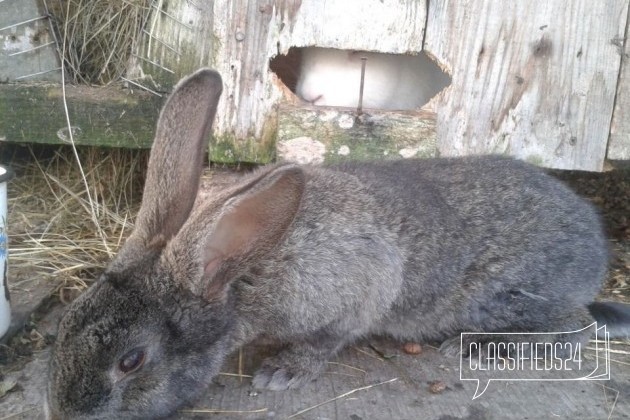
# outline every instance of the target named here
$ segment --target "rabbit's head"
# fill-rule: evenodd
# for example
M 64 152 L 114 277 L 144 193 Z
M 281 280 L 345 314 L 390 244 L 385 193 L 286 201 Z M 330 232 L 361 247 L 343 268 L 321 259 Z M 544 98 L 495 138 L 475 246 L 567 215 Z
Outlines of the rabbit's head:
M 225 353 L 223 348 L 229 322 L 224 301 L 201 299 L 175 279 L 178 270 L 171 270 L 162 255 L 166 244 L 172 241 L 188 219 L 197 195 L 205 148 L 222 88 L 221 78 L 216 72 L 204 69 L 183 80 L 177 85 L 161 112 L 149 164 L 142 205 L 136 220 L 135 229 L 115 259 L 96 283 L 70 306 L 60 322 L 57 341 L 51 358 L 47 402 L 48 418 L 118 418 L 155 417 L 166 414 L 183 401 L 198 393 L 218 370 Z
M 234 347 L 235 311 L 231 284 L 238 276 L 242 266 L 268 253 L 283 236 L 298 211 L 305 182 L 302 170 L 292 164 L 265 168 L 239 184 L 209 197 L 198 195 L 204 152 L 222 88 L 221 77 L 213 70 L 202 69 L 178 83 L 160 115 L 148 167 L 144 193 L 134 230 L 115 258 L 95 284 L 71 304 L 60 323 L 57 341 L 51 357 L 46 410 L 49 419 L 75 419 L 154 418 L 169 415 L 185 402 L 195 398 L 218 372 L 226 355 Z
M 64 419 L 153 418 L 165 415 L 203 390 L 218 371 L 226 352 L 225 343 L 229 327 L 228 305 L 207 302 L 176 288 L 170 273 L 159 269 L 157 252 L 141 255 L 142 259 L 120 270 L 109 270 L 87 291 L 72 304 L 60 323 L 58 339 L 51 361 L 48 391 L 49 417 Z

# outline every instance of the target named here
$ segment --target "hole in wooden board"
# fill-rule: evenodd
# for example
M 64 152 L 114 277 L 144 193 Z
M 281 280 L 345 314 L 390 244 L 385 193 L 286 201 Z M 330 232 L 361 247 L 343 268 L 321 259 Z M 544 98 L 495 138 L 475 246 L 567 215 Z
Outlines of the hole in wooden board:
M 294 93 L 299 76 L 301 63 L 301 54 L 302 48 L 291 47 L 286 55 L 279 54 L 273 57 L 270 61 L 270 68 L 287 87 Z
M 362 58 L 366 59 L 362 100 L 363 108 L 389 110 L 415 110 L 420 108 L 451 83 L 451 78 L 432 60 L 423 51 L 416 55 L 392 54 L 313 47 L 299 48 L 293 47 L 284 55 L 276 55 L 270 62 L 270 68 L 288 89 L 304 101 L 317 106 L 349 107 L 356 108 L 359 102 L 361 81 Z

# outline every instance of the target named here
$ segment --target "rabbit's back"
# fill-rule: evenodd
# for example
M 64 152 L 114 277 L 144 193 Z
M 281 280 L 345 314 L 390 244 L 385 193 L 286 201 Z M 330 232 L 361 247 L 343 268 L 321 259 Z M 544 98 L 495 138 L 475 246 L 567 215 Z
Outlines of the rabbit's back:
M 304 166 L 307 180 L 300 207 L 290 231 L 280 244 L 264 258 L 256 260 L 242 269 L 244 281 L 235 282 L 238 327 L 234 342 L 238 345 L 250 340 L 249 331 L 262 331 L 261 335 L 288 342 L 307 334 L 312 334 L 324 325 L 329 332 L 336 331 L 348 339 L 369 333 L 374 323 L 386 313 L 398 296 L 402 285 L 404 263 L 395 232 L 377 220 L 378 213 L 374 211 L 379 205 L 357 177 L 323 167 Z
M 234 342 L 240 344 L 248 340 L 247 331 L 258 330 L 264 335 L 287 341 L 314 332 L 314 326 L 326 325 L 327 332 L 335 331 L 349 339 L 374 332 L 387 333 L 401 338 L 444 339 L 460 331 L 526 331 L 570 328 L 563 318 L 584 320 L 573 315 L 576 308 L 585 309 L 601 288 L 607 261 L 606 244 L 597 215 L 591 206 L 559 182 L 536 168 L 520 161 L 498 157 L 472 157 L 466 158 L 346 163 L 320 167 L 305 166 L 306 185 L 300 208 L 287 235 L 274 251 L 243 270 L 244 276 L 255 280 L 235 283 L 241 334 L 235 336 Z
M 375 198 L 377 219 L 396 233 L 404 262 L 404 283 L 401 293 L 388 318 L 391 322 L 386 328 L 388 332 L 403 336 L 412 331 L 422 337 L 439 339 L 461 330 L 500 330 L 507 327 L 528 330 L 553 321 L 561 313 L 584 307 L 592 301 L 600 289 L 606 272 L 607 250 L 598 215 L 590 205 L 559 182 L 536 168 L 520 161 L 498 157 L 469 157 L 471 158 L 415 160 L 374 163 L 350 163 L 339 165 L 335 169 L 358 177 Z

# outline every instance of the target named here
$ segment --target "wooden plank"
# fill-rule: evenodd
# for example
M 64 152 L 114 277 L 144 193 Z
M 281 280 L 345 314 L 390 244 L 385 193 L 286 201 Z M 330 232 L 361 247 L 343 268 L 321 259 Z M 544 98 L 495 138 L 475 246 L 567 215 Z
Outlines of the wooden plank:
M 76 145 L 95 145 L 117 147 L 144 148 L 151 146 L 157 117 L 163 99 L 144 92 L 137 91 L 132 94 L 116 86 L 97 88 L 82 86 L 67 86 L 66 90 L 69 114 Z M 67 144 L 68 140 L 68 132 L 62 99 L 61 87 L 57 85 L 34 85 L 10 84 L 0 86 L 0 141 Z
M 4 82 L 20 80 L 33 81 L 60 81 L 60 62 L 57 55 L 53 36 L 50 31 L 48 19 L 36 0 L 5 0 L 0 3 L 0 81 Z
M 218 69 L 223 76 L 224 91 L 219 104 L 214 130 L 215 136 L 210 149 L 210 159 L 219 162 L 247 161 L 252 162 L 268 162 L 273 159 L 276 128 L 273 105 L 282 97 L 279 90 L 272 89 L 266 69 L 268 65 L 267 50 L 258 48 L 267 40 L 268 27 L 268 15 L 260 12 L 257 2 L 238 1 L 192 2 L 181 0 L 152 2 L 152 12 L 131 72 L 130 77 L 150 75 L 151 88 L 169 89 L 183 76 L 202 66 L 209 66 Z M 147 84 L 147 78 L 143 78 L 141 82 Z
M 425 49 L 439 59 L 452 72 L 452 85 L 437 103 L 438 121 L 438 149 L 440 154 L 449 156 L 485 153 L 506 153 L 540 165 L 555 168 L 600 171 L 603 167 L 620 63 L 619 40 L 623 39 L 629 0 L 588 1 L 584 0 L 553 0 L 536 3 L 535 8 L 528 2 L 492 0 L 430 2 Z
M 621 63 L 621 68 L 611 127 L 607 154 L 607 158 L 611 160 L 630 160 L 630 41 L 627 36 L 630 36 L 630 12 L 626 23 L 625 42 L 620 39 L 616 40 L 618 48 L 621 49 L 623 44 L 623 51 Z
M 413 112 L 370 112 L 357 117 L 355 110 L 337 108 L 301 107 L 286 105 L 278 110 L 278 160 L 306 163 L 334 162 L 349 159 L 357 160 L 420 157 L 435 157 L 436 147 L 435 114 L 427 111 Z
M 397 53 L 418 52 L 422 50 L 423 46 L 427 8 L 426 1 L 375 0 L 370 1 L 360 0 L 352 0 L 323 2 L 319 0 L 305 0 L 301 2 L 280 1 L 274 1 L 275 7 L 293 17 L 290 21 L 292 28 L 281 28 L 278 37 L 281 53 L 286 53 L 291 46 L 317 46 L 331 48 Z
M 177 0 L 169 1 L 159 0 L 150 2 L 150 12 L 148 20 L 134 54 L 130 71 L 130 76 L 139 76 L 150 75 L 151 89 L 168 90 L 184 76 L 193 72 L 198 68 L 213 64 L 213 49 L 215 44 L 214 27 L 213 2 L 193 2 L 185 0 Z
M 213 13 L 215 17 L 215 36 L 223 41 L 216 46 L 215 65 L 224 77 L 226 90 L 230 94 L 224 95 L 218 114 L 217 125 L 219 132 L 230 130 L 237 139 L 251 137 L 263 143 L 270 141 L 263 136 L 272 122 L 275 109 L 288 92 L 284 91 L 269 68 L 269 60 L 277 54 L 286 54 L 290 47 L 314 45 L 325 47 L 359 50 L 373 50 L 396 53 L 421 50 L 426 9 L 423 1 L 406 2 L 403 8 L 398 0 L 373 1 L 367 8 L 363 0 L 324 2 L 316 0 L 293 1 L 277 0 L 264 3 L 248 0 L 221 0 L 215 2 Z
M 155 86 L 169 87 L 182 75 L 204 65 L 214 67 L 223 75 L 224 93 L 219 104 L 215 127 L 217 139 L 210 151 L 211 159 L 228 161 L 241 160 L 259 162 L 272 160 L 277 129 L 276 107 L 291 95 L 269 69 L 269 60 L 278 54 L 286 54 L 290 47 L 314 45 L 337 48 L 372 50 L 395 53 L 419 52 L 422 48 L 426 11 L 425 1 L 405 1 L 393 0 L 371 1 L 368 8 L 363 0 L 324 2 L 317 0 L 292 1 L 288 0 L 217 0 L 213 2 L 192 2 L 185 0 L 153 1 L 153 9 L 131 73 L 137 77 L 149 75 Z

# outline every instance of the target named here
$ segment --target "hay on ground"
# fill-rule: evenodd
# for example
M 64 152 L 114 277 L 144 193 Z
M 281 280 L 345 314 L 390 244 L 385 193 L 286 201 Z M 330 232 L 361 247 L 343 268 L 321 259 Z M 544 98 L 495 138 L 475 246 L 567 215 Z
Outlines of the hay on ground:
M 12 277 L 21 271 L 26 275 L 52 278 L 59 283 L 60 296 L 63 301 L 71 300 L 92 281 L 105 264 L 111 259 L 132 229 L 134 217 L 139 206 L 148 151 L 88 148 L 79 149 L 79 156 L 84 166 L 92 202 L 90 202 L 72 150 L 62 146 L 46 158 L 16 159 L 11 163 L 18 176 L 9 185 L 9 220 L 10 254 Z

